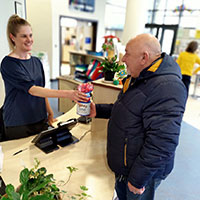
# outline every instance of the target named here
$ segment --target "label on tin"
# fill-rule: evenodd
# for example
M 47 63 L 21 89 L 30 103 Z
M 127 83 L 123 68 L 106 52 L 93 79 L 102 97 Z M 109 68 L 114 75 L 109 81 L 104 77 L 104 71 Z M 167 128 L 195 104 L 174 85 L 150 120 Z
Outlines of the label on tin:
M 77 105 L 77 114 L 81 115 L 82 116 L 86 116 L 90 114 L 90 102 L 82 102 L 78 104 Z

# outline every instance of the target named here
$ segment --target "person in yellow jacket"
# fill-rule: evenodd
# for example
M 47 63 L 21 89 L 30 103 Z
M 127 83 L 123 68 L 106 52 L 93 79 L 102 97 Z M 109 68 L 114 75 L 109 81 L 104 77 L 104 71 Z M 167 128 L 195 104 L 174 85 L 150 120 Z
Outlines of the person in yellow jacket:
M 198 43 L 195 41 L 191 41 L 188 45 L 185 51 L 180 53 L 178 58 L 176 62 L 178 63 L 181 69 L 182 76 L 182 80 L 186 87 L 188 93 L 189 89 L 189 86 L 191 81 L 191 77 L 193 73 L 193 72 L 194 64 L 196 63 L 200 65 L 200 58 L 196 53 L 196 51 L 198 47 Z M 200 69 L 200 67 L 198 67 L 195 71 L 194 73 L 197 73 Z

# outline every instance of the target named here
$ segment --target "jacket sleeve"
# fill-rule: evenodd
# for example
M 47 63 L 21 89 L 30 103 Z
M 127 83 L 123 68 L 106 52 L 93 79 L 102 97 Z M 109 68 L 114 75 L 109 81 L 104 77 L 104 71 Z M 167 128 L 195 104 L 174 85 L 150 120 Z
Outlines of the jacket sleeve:
M 96 113 L 96 118 L 102 118 L 106 119 L 110 118 L 113 105 L 114 104 L 96 104 L 96 111 L 97 115 Z
M 138 156 L 131 169 L 128 177 L 128 181 L 134 186 L 138 188 L 141 188 L 147 184 L 150 179 L 160 171 L 169 174 L 173 167 L 170 167 L 169 171 L 167 171 L 166 167 L 169 163 L 173 163 L 176 146 L 178 145 L 178 141 L 179 137 L 182 118 L 184 112 L 186 100 L 187 98 L 186 91 L 183 85 L 180 81 L 172 81 L 167 81 L 163 82 L 151 90 L 151 94 L 147 98 L 143 107 L 143 114 L 144 136 L 144 143 Z

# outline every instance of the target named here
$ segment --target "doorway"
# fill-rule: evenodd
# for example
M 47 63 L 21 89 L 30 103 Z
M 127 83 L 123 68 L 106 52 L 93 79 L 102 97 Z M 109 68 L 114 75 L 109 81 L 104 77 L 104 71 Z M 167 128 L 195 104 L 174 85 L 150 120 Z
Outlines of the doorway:
M 168 53 L 166 54 L 172 55 L 174 51 L 176 40 L 178 29 L 178 25 L 174 25 L 156 24 L 147 24 L 146 23 L 145 28 L 150 29 L 151 34 L 153 34 L 159 40 L 161 45 L 162 51 Z
M 64 16 L 60 16 L 59 22 L 60 30 L 60 67 L 59 72 L 60 76 L 63 75 L 68 75 L 69 73 L 70 56 L 69 52 L 72 51 L 84 51 L 82 52 L 91 51 L 95 51 L 96 49 L 96 45 L 97 25 L 97 21 L 88 20 L 86 19 L 82 19 Z

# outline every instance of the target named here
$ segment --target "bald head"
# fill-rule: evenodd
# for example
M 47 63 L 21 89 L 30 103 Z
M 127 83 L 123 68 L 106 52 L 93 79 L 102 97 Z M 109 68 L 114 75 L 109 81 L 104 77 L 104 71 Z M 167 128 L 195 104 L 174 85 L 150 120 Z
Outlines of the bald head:
M 147 33 L 138 35 L 134 38 L 129 41 L 126 46 L 126 53 L 123 58 L 122 61 L 126 63 L 127 67 L 127 70 L 130 75 L 135 78 L 139 76 L 140 72 L 145 68 L 147 67 L 155 60 L 159 57 L 161 56 L 161 49 L 159 41 L 158 42 L 157 38 L 150 34 L 145 34 Z
M 137 35 L 135 38 L 131 39 L 128 43 L 132 48 L 136 48 L 141 52 L 145 52 L 145 51 L 149 54 L 150 60 L 155 59 L 155 58 L 160 56 L 161 52 L 161 47 L 159 42 L 157 38 L 154 36 L 150 34 L 145 33 L 143 34 Z

